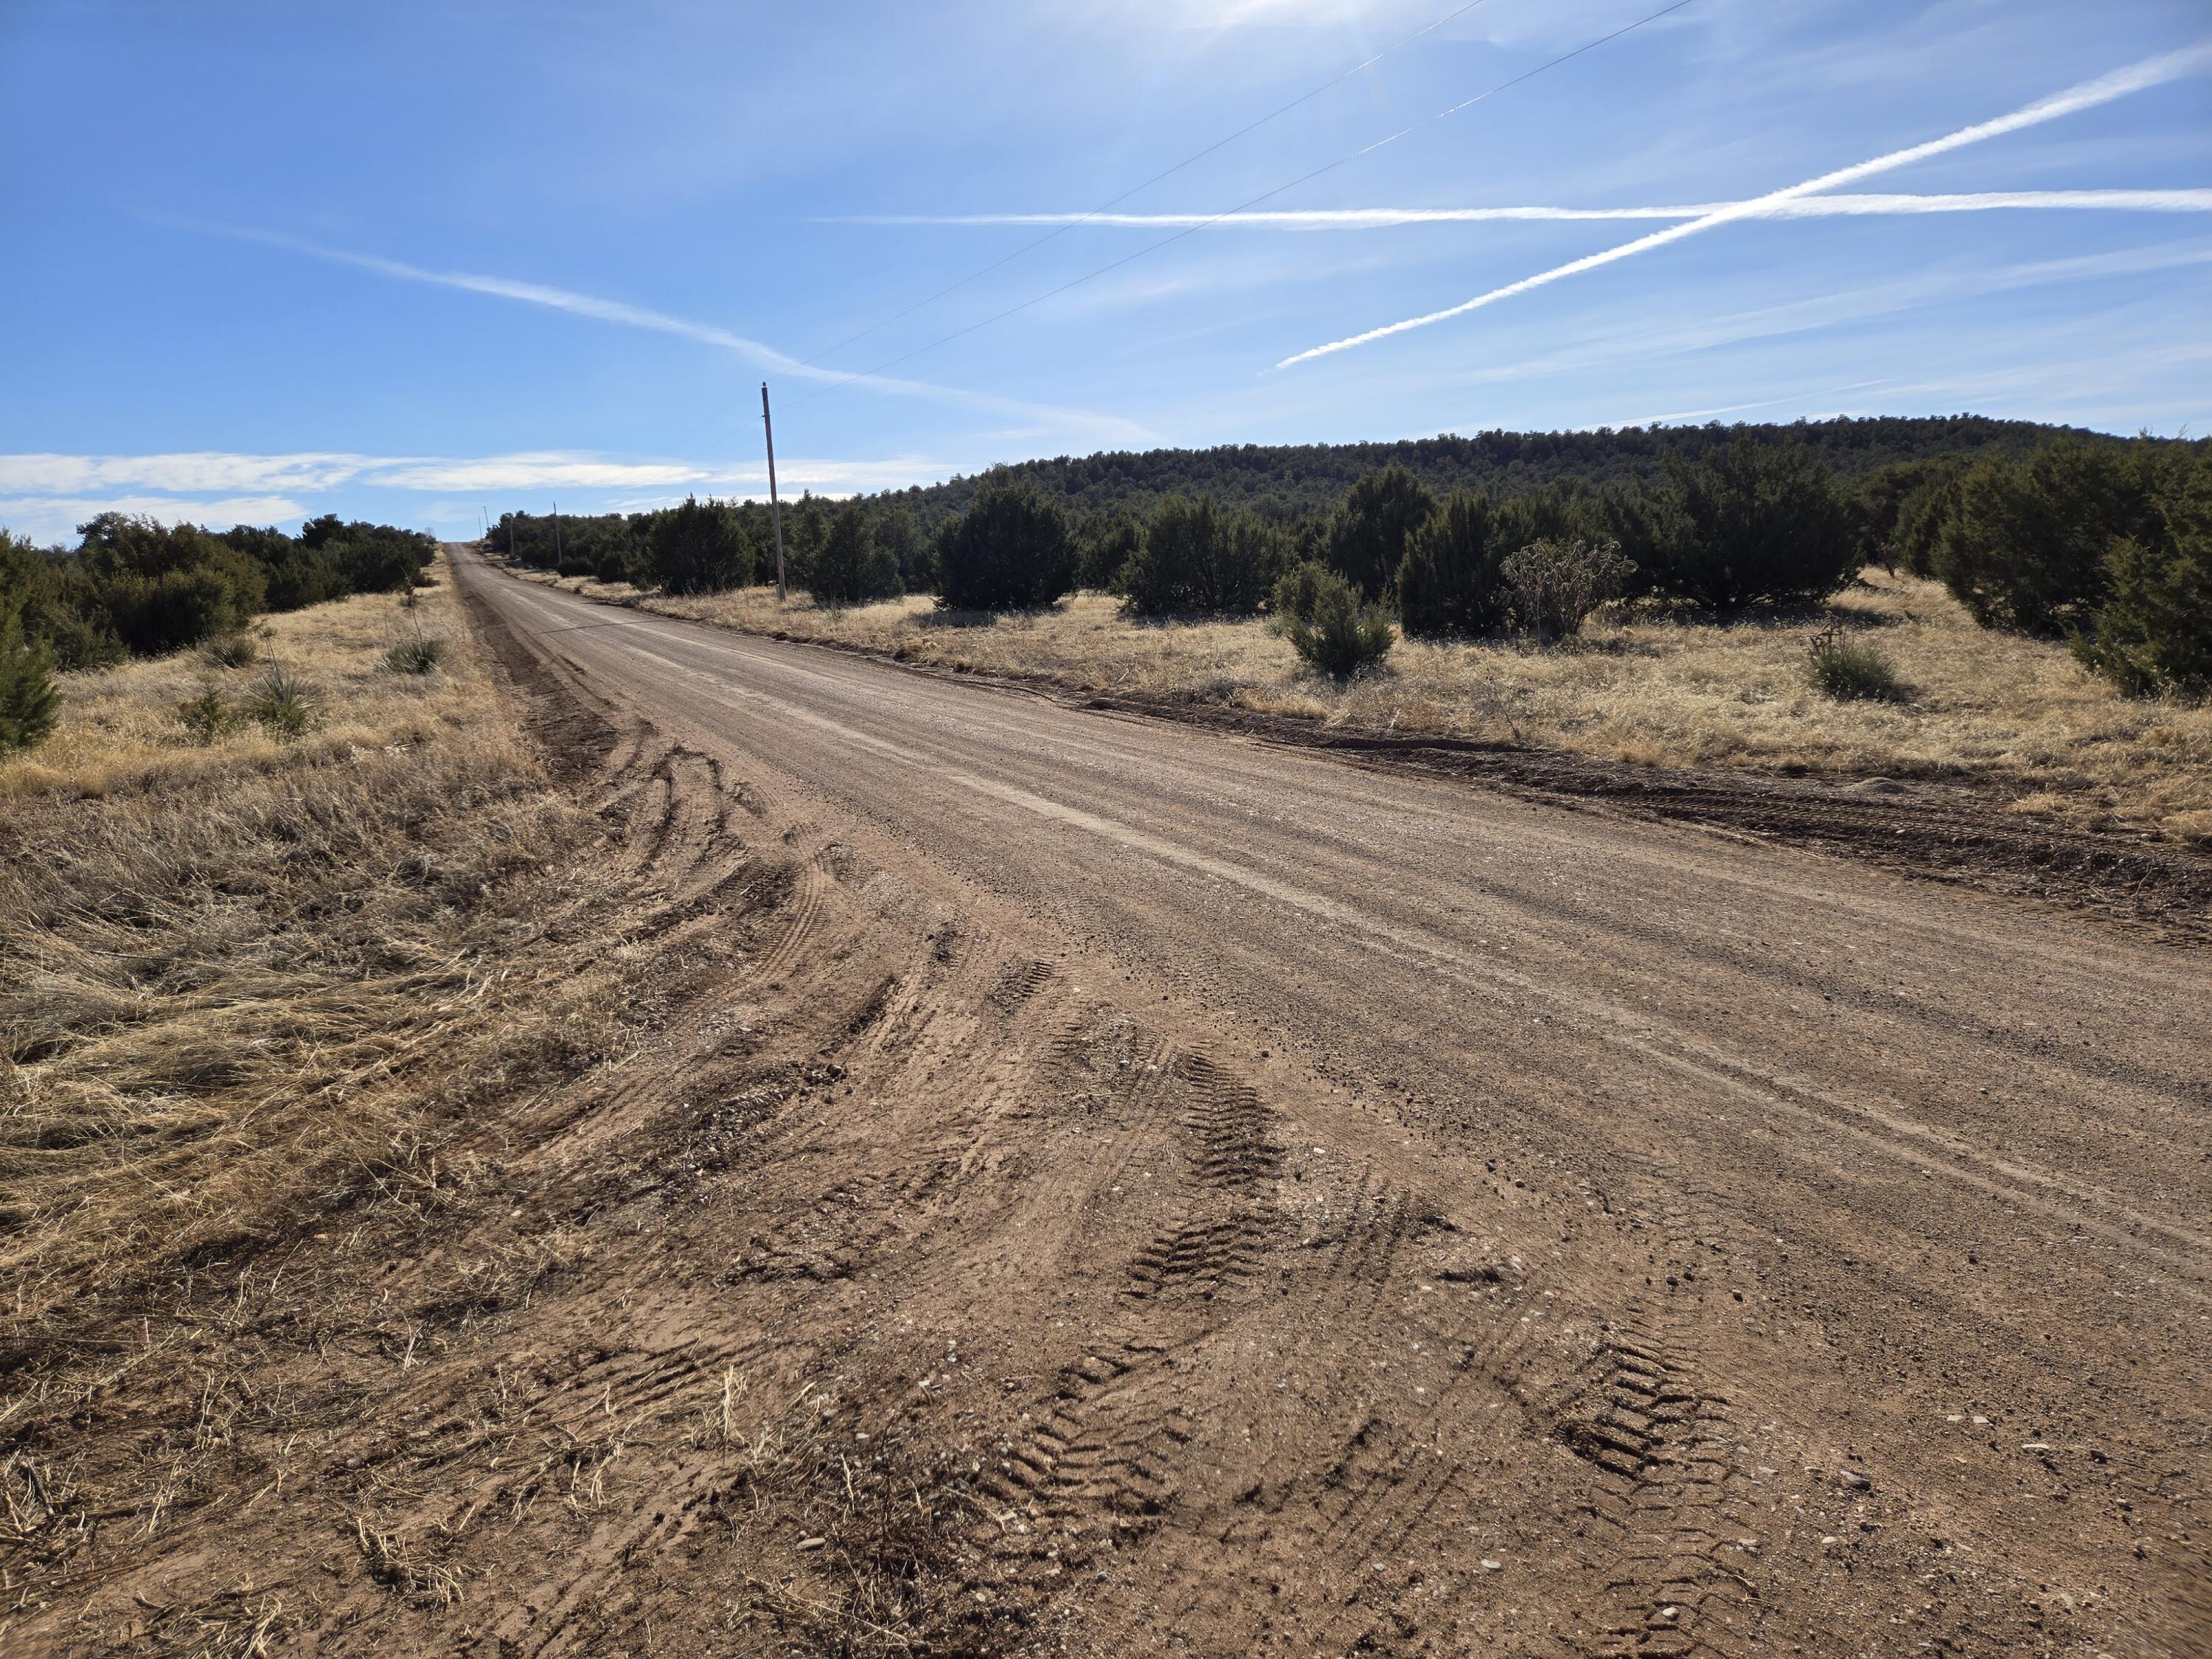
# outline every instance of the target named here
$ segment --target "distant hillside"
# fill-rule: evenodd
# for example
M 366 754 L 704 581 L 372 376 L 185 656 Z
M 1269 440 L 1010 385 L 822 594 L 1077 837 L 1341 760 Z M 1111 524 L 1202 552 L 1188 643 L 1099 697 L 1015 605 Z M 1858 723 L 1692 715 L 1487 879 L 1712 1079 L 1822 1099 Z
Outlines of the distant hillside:
M 1691 454 L 1741 436 L 1804 444 L 1823 456 L 1841 483 L 1853 484 L 1882 465 L 1945 453 L 1994 451 L 2021 457 L 2059 434 L 2096 437 L 2079 428 L 1962 415 L 1936 417 L 1875 417 L 1790 423 L 1636 428 L 1546 433 L 1490 432 L 1400 441 L 1127 451 L 1020 462 L 1010 469 L 1079 512 L 1125 504 L 1142 513 L 1164 494 L 1207 492 L 1224 503 L 1244 504 L 1274 518 L 1330 509 L 1356 479 L 1368 470 L 1402 463 L 1435 489 L 1500 487 L 1510 493 L 1552 480 L 1571 478 L 1590 484 L 1656 472 L 1667 453 Z M 943 483 L 890 493 L 911 505 L 926 529 L 966 506 L 977 484 L 975 477 L 957 477 Z

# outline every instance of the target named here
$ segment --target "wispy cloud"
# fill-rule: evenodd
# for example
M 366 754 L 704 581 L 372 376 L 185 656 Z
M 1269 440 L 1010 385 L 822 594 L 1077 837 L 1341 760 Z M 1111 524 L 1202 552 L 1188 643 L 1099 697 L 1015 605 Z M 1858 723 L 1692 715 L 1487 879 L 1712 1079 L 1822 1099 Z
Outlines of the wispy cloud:
M 37 542 L 51 544 L 73 541 L 76 526 L 106 511 L 151 517 L 166 523 L 188 521 L 218 529 L 239 524 L 273 524 L 302 518 L 307 511 L 301 502 L 283 495 L 254 495 L 187 501 L 167 495 L 126 495 L 104 497 L 32 496 L 0 497 L 0 524 Z
M 303 517 L 308 507 L 289 491 L 309 495 L 341 488 L 478 497 L 527 491 L 633 492 L 628 501 L 647 506 L 691 490 L 738 495 L 767 492 L 766 468 L 659 459 L 628 459 L 571 452 L 535 452 L 472 458 L 381 457 L 319 453 L 270 455 L 202 452 L 137 456 L 28 453 L 0 455 L 0 523 L 42 540 L 66 537 L 76 525 L 106 510 L 140 514 L 167 522 L 190 521 L 220 528 L 233 524 L 283 522 Z M 855 460 L 796 456 L 780 460 L 778 477 L 786 489 L 840 494 L 904 486 L 945 476 L 952 467 L 916 455 Z
M 374 458 L 340 453 L 258 455 L 207 451 L 125 457 L 40 453 L 0 454 L 0 490 L 55 496 L 132 488 L 170 493 L 191 494 L 246 491 L 309 491 L 333 488 L 382 463 Z
M 852 383 L 884 394 L 921 398 L 1048 423 L 1058 429 L 1144 441 L 1153 436 L 1141 423 L 1097 411 L 1014 399 L 939 384 L 873 374 L 850 375 L 842 371 L 805 363 L 773 346 L 720 325 L 617 300 L 495 275 L 435 270 L 378 255 L 331 247 L 279 233 L 150 216 L 176 228 L 265 246 L 399 281 L 458 290 L 559 312 L 616 325 L 672 336 L 733 354 L 777 376 L 825 383 Z
M 1351 230 L 1490 222 L 1687 221 L 1740 209 L 1741 218 L 1790 219 L 2019 210 L 2094 210 L 2183 213 L 2212 211 L 2212 189 L 2089 189 L 1924 194 L 1872 193 L 1796 198 L 1784 200 L 1590 208 L 1550 205 L 1259 210 L 1222 217 L 1201 213 L 1018 213 L 934 216 L 864 216 L 817 222 L 891 226 L 1035 226 L 1086 224 L 1147 228 L 1199 226 L 1298 230 Z
M 2092 108 L 2194 73 L 2212 64 L 2212 42 L 2160 55 L 2080 84 L 2000 117 L 1742 202 L 1729 204 L 1710 213 L 1488 291 L 1463 302 L 1327 343 L 1282 360 L 1276 367 L 1285 368 L 1458 317 L 1522 293 L 1655 249 L 1735 221 L 1753 217 L 1768 208 L 1852 183 L 1873 175 Z

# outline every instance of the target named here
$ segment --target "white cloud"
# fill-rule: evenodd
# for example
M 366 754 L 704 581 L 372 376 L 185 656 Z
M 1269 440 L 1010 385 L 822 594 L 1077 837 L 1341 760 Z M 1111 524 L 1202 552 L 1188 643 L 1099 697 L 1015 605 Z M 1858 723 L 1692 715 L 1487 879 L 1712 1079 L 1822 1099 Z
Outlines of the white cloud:
M 267 455 L 210 452 L 134 456 L 35 453 L 0 456 L 0 524 L 40 542 L 74 541 L 76 526 L 105 511 L 143 514 L 169 524 L 188 521 L 212 528 L 295 521 L 317 510 L 291 494 L 222 492 L 293 489 L 309 495 L 342 487 L 477 498 L 518 492 L 623 491 L 625 509 L 656 506 L 690 492 L 731 495 L 767 495 L 765 465 L 733 466 L 663 459 L 623 459 L 580 453 L 545 452 L 458 459 L 319 453 Z M 797 456 L 780 459 L 777 481 L 785 490 L 847 495 L 929 482 L 956 470 L 945 463 L 915 456 L 857 459 Z
M 28 496 L 0 497 L 0 524 L 42 544 L 74 542 L 77 526 L 108 511 L 150 517 L 166 524 L 189 522 L 215 530 L 239 524 L 275 524 L 303 518 L 307 511 L 300 502 L 282 495 L 260 495 L 189 501 L 165 495 L 130 495 L 107 497 Z
M 1762 210 L 2101 105 L 2201 70 L 2212 62 L 2212 42 L 2157 56 L 2072 87 L 1998 118 L 1960 129 L 1936 139 L 1895 150 L 1745 202 L 1731 204 L 1711 213 L 1494 289 L 1458 304 L 1348 336 L 1286 357 L 1275 366 L 1285 368 L 1452 319 L 1503 300 L 1759 213 Z
M 1504 221 L 1686 221 L 1727 212 L 1741 218 L 1791 219 L 2014 210 L 2212 211 L 2212 189 L 2088 189 L 1923 194 L 1867 193 L 1741 202 L 1600 208 L 1534 205 L 1449 208 L 1377 208 L 1250 211 L 1222 216 L 1199 213 L 1060 213 L 868 216 L 821 222 L 891 225 L 1006 226 L 1091 225 L 1150 228 L 1203 226 L 1295 230 L 1340 230 Z
M 372 458 L 339 453 L 303 453 L 270 456 L 196 452 L 126 457 L 32 453 L 0 455 L 0 490 L 52 495 L 132 487 L 185 495 L 249 490 L 314 490 L 335 487 L 376 463 Z

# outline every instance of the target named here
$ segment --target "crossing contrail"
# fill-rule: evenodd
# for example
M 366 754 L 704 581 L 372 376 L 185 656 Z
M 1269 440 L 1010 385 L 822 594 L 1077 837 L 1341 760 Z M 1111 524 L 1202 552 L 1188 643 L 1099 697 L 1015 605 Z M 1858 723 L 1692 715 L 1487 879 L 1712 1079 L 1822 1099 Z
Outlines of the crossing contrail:
M 844 216 L 817 222 L 928 226 L 1073 226 L 1081 224 L 1144 228 L 1199 226 L 1299 230 L 1363 229 L 1488 222 L 1686 221 L 1753 205 L 1738 202 L 1587 208 L 1552 205 L 1262 210 L 1221 216 L 1202 213 L 1011 213 Z M 1741 214 L 1745 217 L 1787 219 L 2014 210 L 2094 210 L 2164 212 L 2212 212 L 2212 188 L 2052 190 L 1923 194 L 1871 193 L 1793 198 Z
M 2075 86 L 2002 116 L 1759 197 L 1727 204 L 1703 216 L 1488 291 L 1457 305 L 1348 336 L 1286 357 L 1275 366 L 1285 368 L 1457 317 L 1522 293 L 1735 222 L 1759 216 L 1783 204 L 1944 153 L 2094 107 L 2197 71 L 2212 64 L 2212 42 L 2154 57 Z

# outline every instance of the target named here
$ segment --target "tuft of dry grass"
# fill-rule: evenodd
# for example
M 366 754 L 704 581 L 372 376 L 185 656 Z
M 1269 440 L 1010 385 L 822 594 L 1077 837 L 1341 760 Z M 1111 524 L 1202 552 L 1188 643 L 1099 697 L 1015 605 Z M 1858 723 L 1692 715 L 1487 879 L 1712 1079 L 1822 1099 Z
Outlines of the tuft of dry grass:
M 2212 708 L 2171 699 L 2130 700 L 2081 667 L 2063 645 L 1980 629 L 1939 584 L 1869 569 L 1860 583 L 1815 613 L 1717 624 L 1625 608 L 1600 615 L 1571 647 L 1540 648 L 1525 641 L 1400 642 L 1383 671 L 1340 686 L 1304 672 L 1290 646 L 1260 621 L 1131 623 L 1109 595 L 1079 594 L 1048 613 L 991 618 L 944 615 L 925 596 L 836 611 L 799 599 L 779 606 L 771 587 L 680 599 L 582 579 L 555 582 L 566 589 L 739 629 L 856 647 L 944 668 L 1036 678 L 1082 691 L 1215 702 L 1330 723 L 1519 743 L 1639 763 L 1945 781 L 2000 792 L 2013 809 L 2088 827 L 2124 827 L 2185 843 L 2212 844 Z M 1804 665 L 1810 639 L 1838 622 L 1881 650 L 1913 692 L 1910 702 L 1831 699 L 1808 683 Z

